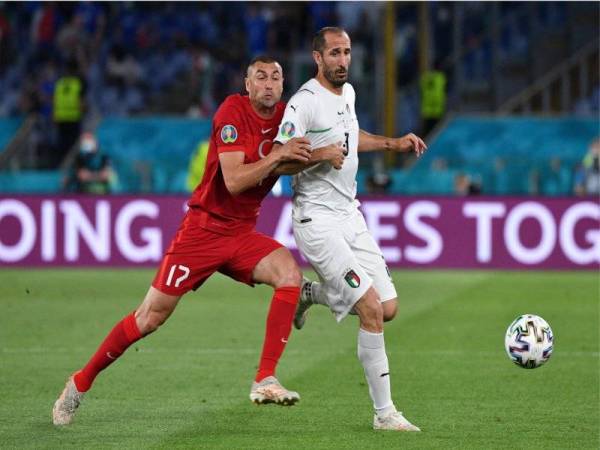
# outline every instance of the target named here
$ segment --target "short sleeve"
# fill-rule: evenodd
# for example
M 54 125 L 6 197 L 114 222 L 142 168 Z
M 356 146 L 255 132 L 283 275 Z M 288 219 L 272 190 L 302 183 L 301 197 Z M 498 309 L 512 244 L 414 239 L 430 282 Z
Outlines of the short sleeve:
M 232 107 L 222 108 L 215 116 L 213 125 L 214 129 L 214 137 L 218 153 L 238 151 L 246 152 L 246 147 L 247 135 L 243 119 L 239 109 Z
M 275 141 L 284 144 L 294 137 L 304 137 L 311 124 L 313 114 L 315 98 L 314 94 L 306 90 L 301 90 L 288 101 Z

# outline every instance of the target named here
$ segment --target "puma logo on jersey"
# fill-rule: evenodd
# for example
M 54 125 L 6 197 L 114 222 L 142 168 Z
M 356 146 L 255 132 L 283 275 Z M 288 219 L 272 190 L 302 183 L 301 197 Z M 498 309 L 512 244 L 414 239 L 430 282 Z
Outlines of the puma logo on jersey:
M 338 115 L 343 115 L 344 113 L 344 111 L 340 111 L 342 112 L 337 112 Z
M 290 107 L 295 113 L 296 111 L 297 106 L 290 105 Z

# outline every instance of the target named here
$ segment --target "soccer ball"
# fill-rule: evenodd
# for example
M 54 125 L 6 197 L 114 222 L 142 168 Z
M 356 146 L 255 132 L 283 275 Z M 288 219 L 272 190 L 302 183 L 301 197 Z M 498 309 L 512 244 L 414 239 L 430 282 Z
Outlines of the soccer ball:
M 526 314 L 517 317 L 510 325 L 507 330 L 505 338 L 505 348 L 509 357 L 514 363 L 523 368 L 532 369 L 539 367 L 545 363 L 551 356 L 553 349 L 553 333 L 548 323 L 542 318 L 538 316 L 530 314 Z

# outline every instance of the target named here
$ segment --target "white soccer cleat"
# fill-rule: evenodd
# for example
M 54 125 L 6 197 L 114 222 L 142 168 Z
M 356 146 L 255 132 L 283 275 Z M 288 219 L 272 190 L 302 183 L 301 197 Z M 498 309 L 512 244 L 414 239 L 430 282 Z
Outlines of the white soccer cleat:
M 274 376 L 269 376 L 259 382 L 253 382 L 252 388 L 250 394 L 251 401 L 257 404 L 264 404 L 273 403 L 284 406 L 293 406 L 300 398 L 299 393 L 285 389 Z
M 383 417 L 379 417 L 376 413 L 373 421 L 373 429 L 376 430 L 409 431 L 422 431 L 418 427 L 410 423 L 402 414 L 402 412 L 396 411 Z
M 312 284 L 313 282 L 308 279 L 303 277 L 301 292 L 297 307 L 295 314 L 293 323 L 295 328 L 299 330 L 304 326 L 308 312 L 308 309 L 313 305 L 312 292 Z
M 54 425 L 67 425 L 71 423 L 76 410 L 79 406 L 85 393 L 79 392 L 74 383 L 72 375 L 67 381 L 66 385 L 60 396 L 56 401 L 53 408 L 53 421 Z

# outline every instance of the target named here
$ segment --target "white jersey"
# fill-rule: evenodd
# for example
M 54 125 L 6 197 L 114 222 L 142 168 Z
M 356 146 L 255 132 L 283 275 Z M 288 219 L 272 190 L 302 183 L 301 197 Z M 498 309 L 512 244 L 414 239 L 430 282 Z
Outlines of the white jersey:
M 294 192 L 293 203 L 293 216 L 298 221 L 311 217 L 311 215 L 349 213 L 356 209 L 358 203 L 355 199 L 356 193 L 356 175 L 358 167 L 358 148 L 359 126 L 355 111 L 355 91 L 349 83 L 345 84 L 341 95 L 337 95 L 323 87 L 314 77 L 303 85 L 287 104 L 276 140 L 281 143 L 285 143 L 294 137 L 307 137 L 314 149 L 338 142 L 342 143 L 347 152 L 342 169 L 337 171 L 327 162 L 320 163 L 294 176 L 293 183 Z

